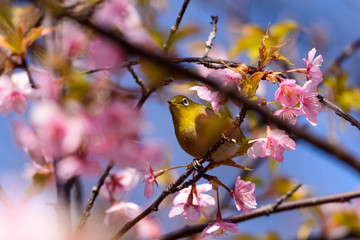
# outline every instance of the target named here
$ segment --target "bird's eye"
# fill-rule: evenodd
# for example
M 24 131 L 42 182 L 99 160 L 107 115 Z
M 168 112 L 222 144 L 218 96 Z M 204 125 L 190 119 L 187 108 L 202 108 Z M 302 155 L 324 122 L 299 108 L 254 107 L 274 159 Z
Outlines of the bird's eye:
M 183 98 L 182 101 L 181 101 L 184 106 L 188 106 L 189 104 L 189 102 L 187 98 Z

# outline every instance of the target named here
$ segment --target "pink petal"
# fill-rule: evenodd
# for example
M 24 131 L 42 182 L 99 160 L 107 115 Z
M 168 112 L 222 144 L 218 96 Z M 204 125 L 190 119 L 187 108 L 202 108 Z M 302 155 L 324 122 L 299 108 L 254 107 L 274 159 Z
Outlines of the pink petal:
M 169 218 L 173 218 L 175 216 L 179 215 L 183 213 L 184 209 L 183 205 L 180 205 L 176 206 L 172 207 L 172 208 L 169 213 L 169 215 L 168 213 Z

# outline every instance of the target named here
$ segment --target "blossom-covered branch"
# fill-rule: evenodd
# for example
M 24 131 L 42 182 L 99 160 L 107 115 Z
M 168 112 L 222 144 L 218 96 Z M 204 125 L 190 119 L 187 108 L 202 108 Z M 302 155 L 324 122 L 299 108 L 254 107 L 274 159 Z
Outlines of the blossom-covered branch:
M 209 165 L 203 169 L 200 173 L 193 177 L 193 179 L 186 182 L 184 181 L 196 170 L 194 165 L 190 165 L 190 166 L 178 179 L 162 192 L 160 196 L 146 209 L 142 212 L 135 218 L 123 226 L 115 236 L 110 239 L 115 240 L 120 238 L 122 236 L 128 231 L 137 223 L 148 215 L 152 212 L 157 211 L 159 206 L 164 199 L 169 195 L 188 187 L 194 183 L 195 183 L 201 179 L 204 173 L 208 170 Z M 211 154 L 215 152 L 223 143 L 224 145 L 224 140 L 220 138 L 198 162 L 201 164 L 210 159 L 211 158 Z
M 168 59 L 176 63 L 194 63 L 205 66 L 205 67 L 213 69 L 223 69 L 227 68 L 227 64 L 230 67 L 237 67 L 239 63 L 233 61 L 225 60 L 220 60 L 216 58 L 208 57 L 171 57 Z M 318 93 L 317 97 L 322 104 L 327 107 L 333 111 L 339 116 L 350 123 L 352 125 L 360 129 L 360 122 L 351 115 L 343 110 L 338 106 L 327 99 L 323 96 L 319 94 Z M 136 65 L 141 63 L 141 61 L 134 61 L 129 63 L 129 65 Z M 253 69 L 255 72 L 255 68 L 251 66 L 247 66 L 250 68 L 248 69 Z M 226 63 L 226 65 L 225 65 L 222 63 Z
M 280 128 L 290 133 L 294 134 L 298 137 L 340 159 L 345 163 L 360 172 L 360 161 L 351 155 L 349 150 L 348 152 L 345 147 L 333 144 L 303 129 L 291 125 L 279 118 L 273 115 L 254 102 L 253 102 L 238 94 L 237 91 L 225 88 L 219 84 L 209 80 L 195 73 L 182 68 L 182 67 L 168 59 L 135 45 L 132 44 L 125 39 L 116 35 L 112 32 L 104 29 L 87 20 L 83 19 L 65 12 L 64 16 L 68 17 L 76 21 L 85 26 L 90 28 L 116 42 L 134 54 L 136 54 L 153 61 L 157 63 L 171 71 L 174 71 L 186 78 L 197 80 L 212 87 L 213 88 L 227 95 L 232 99 L 238 102 L 242 102 L 246 108 L 256 111 L 261 115 L 266 122 L 275 124 Z
M 278 203 L 270 204 L 266 205 L 254 210 L 251 212 L 242 213 L 225 219 L 224 220 L 232 222 L 237 223 L 260 217 L 267 216 L 272 214 L 286 211 L 299 209 L 324 204 L 336 202 L 343 202 L 348 201 L 352 199 L 360 197 L 360 190 L 348 192 L 335 194 L 320 197 L 316 197 L 282 203 L 275 208 L 273 207 Z M 192 235 L 196 233 L 200 233 L 208 224 L 203 224 L 195 226 L 188 226 L 184 228 L 168 234 L 159 239 L 165 240 L 166 239 L 176 239 Z

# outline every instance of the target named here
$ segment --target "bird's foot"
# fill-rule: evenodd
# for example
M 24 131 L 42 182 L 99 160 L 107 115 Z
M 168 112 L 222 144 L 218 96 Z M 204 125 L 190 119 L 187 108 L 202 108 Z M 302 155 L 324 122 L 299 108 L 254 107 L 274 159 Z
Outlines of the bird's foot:
M 200 163 L 198 160 L 199 159 L 194 159 L 192 163 L 192 164 L 196 171 L 200 173 L 204 173 L 205 172 L 205 168 Z

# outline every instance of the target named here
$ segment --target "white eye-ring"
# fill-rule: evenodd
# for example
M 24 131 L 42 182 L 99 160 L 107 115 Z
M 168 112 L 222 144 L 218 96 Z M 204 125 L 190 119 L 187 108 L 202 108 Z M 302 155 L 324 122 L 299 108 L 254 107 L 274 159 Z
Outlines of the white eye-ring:
M 184 106 L 189 106 L 189 102 L 187 98 L 183 98 L 182 101 L 181 101 Z

